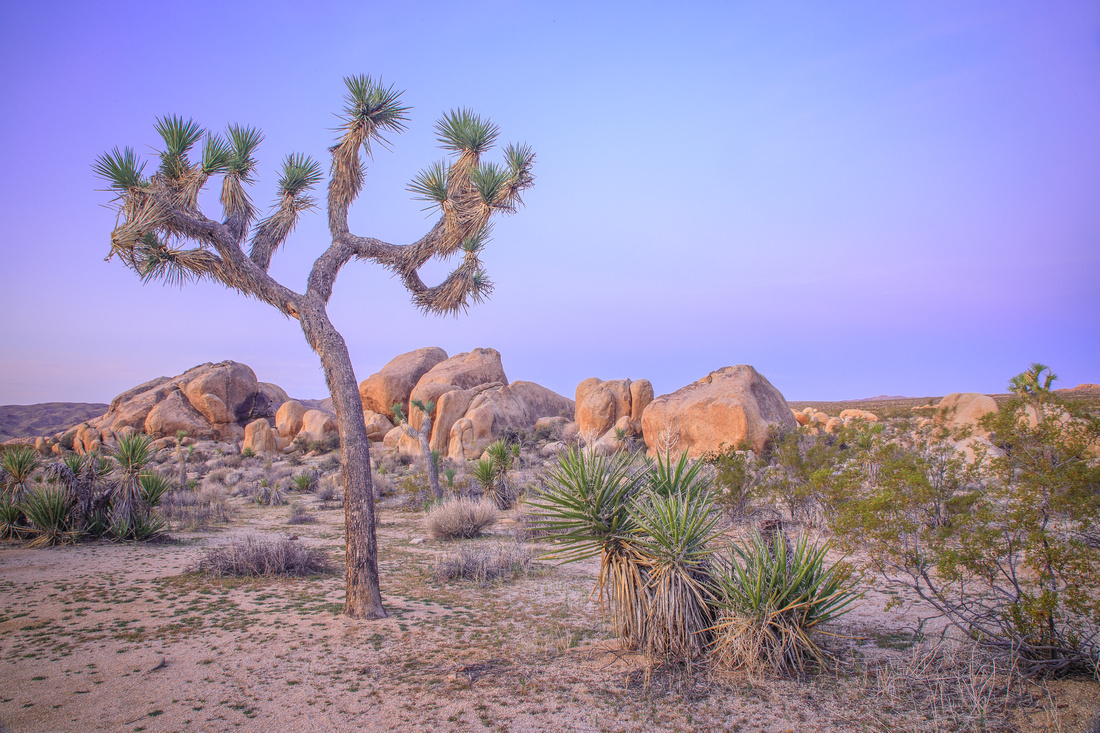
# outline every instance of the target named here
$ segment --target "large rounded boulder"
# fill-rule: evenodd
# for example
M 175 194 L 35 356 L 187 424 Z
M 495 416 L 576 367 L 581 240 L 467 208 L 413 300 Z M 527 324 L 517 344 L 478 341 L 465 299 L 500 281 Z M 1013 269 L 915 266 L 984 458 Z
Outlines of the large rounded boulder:
M 938 403 L 933 419 L 933 424 L 937 427 L 953 430 L 966 426 L 976 429 L 976 433 L 983 434 L 978 425 L 981 418 L 990 413 L 995 413 L 999 410 L 994 398 L 980 393 L 952 393 L 947 395 Z
M 721 450 L 723 446 L 737 446 L 746 441 L 756 451 L 762 450 L 769 435 L 775 431 L 796 429 L 797 424 L 783 395 L 751 365 L 740 365 L 722 368 L 697 381 L 670 394 L 657 397 L 645 408 L 642 417 L 643 436 L 651 454 L 670 446 L 673 452 L 687 452 L 690 457 L 697 458 L 709 451 Z
M 394 357 L 379 371 L 361 382 L 359 388 L 363 409 L 382 415 L 391 420 L 395 417 L 393 410 L 393 404 L 401 404 L 404 411 L 408 414 L 410 394 L 421 378 L 434 367 L 449 358 L 445 350 L 437 347 L 426 347 Z

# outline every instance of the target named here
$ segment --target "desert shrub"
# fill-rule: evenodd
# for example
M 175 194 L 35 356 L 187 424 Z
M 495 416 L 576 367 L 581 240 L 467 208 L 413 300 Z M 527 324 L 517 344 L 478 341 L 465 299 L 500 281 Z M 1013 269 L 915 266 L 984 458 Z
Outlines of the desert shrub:
M 337 470 L 341 468 L 340 458 L 338 456 L 330 455 L 321 461 L 318 465 L 319 470 L 324 473 Z
M 161 474 L 149 472 L 141 475 L 138 480 L 140 487 L 140 498 L 144 505 L 148 507 L 155 507 L 159 505 L 164 495 L 172 486 L 171 482 Z
M 535 428 L 531 435 L 532 440 L 537 443 L 543 443 L 558 440 L 554 430 L 548 425 L 543 425 Z
M 252 458 L 256 456 L 254 450 L 250 447 L 245 446 L 241 451 L 240 455 L 245 458 Z
M 222 490 L 214 489 L 207 489 L 202 491 L 186 490 L 175 491 L 167 493 L 162 500 L 159 509 L 166 520 L 177 528 L 192 531 L 200 531 L 208 528 L 210 524 L 228 522 L 232 517 L 232 510 Z
M 456 552 L 440 558 L 437 562 L 435 569 L 436 578 L 442 580 L 465 579 L 481 585 L 503 578 L 513 578 L 530 573 L 534 560 L 534 553 L 523 545 L 518 543 L 498 543 L 488 544 L 481 543 L 465 546 Z
M 910 723 L 905 727 L 896 724 L 895 729 L 981 732 L 1019 730 L 1011 721 L 1013 713 L 1034 701 L 1012 660 L 968 639 L 923 639 L 901 655 L 891 655 L 869 667 L 862 676 L 865 686 L 863 692 L 871 709 L 891 710 L 893 719 Z
M 308 576 L 326 572 L 331 568 L 328 556 L 322 549 L 305 547 L 301 542 L 285 538 L 269 539 L 254 535 L 249 535 L 232 542 L 226 546 L 206 549 L 199 562 L 198 570 L 205 574 L 216 576 Z
M 227 469 L 239 468 L 244 464 L 244 457 L 236 453 L 225 455 L 214 462 L 215 468 L 229 468 Z
M 473 465 L 472 475 L 482 487 L 485 496 L 496 504 L 501 510 L 510 508 L 516 499 L 516 490 L 510 475 L 518 451 L 513 451 L 518 445 L 510 445 L 502 438 L 490 444 L 486 447 L 484 456 Z
M 499 513 L 496 505 L 489 501 L 463 498 L 456 498 L 435 506 L 427 514 L 427 525 L 430 536 L 434 539 L 443 540 L 468 539 L 476 536 L 496 524 L 499 518 Z
M 382 472 L 381 468 L 378 473 L 375 473 L 372 477 L 372 484 L 374 491 L 376 497 L 387 497 L 394 493 L 394 486 L 388 474 Z
M 226 483 L 226 479 L 230 473 L 230 469 L 226 467 L 219 467 L 208 472 L 205 477 L 208 481 L 218 484 L 225 485 Z
M 288 520 L 288 524 L 311 524 L 317 521 L 316 517 L 307 510 L 306 507 L 299 502 L 295 502 L 291 504 Z
M 724 446 L 723 450 L 707 453 L 702 460 L 714 467 L 713 492 L 715 503 L 731 521 L 737 521 L 745 517 L 751 510 L 756 482 L 756 475 L 752 461 L 746 451 Z
M 338 493 L 334 484 L 330 482 L 324 482 L 318 489 L 316 493 L 319 500 L 323 503 L 331 502 L 338 498 Z
M 750 541 L 743 546 L 734 545 L 725 561 L 716 565 L 714 572 L 714 587 L 717 594 L 718 618 L 714 626 L 713 657 L 719 665 L 732 669 L 747 668 L 751 673 L 762 669 L 786 675 L 803 675 L 811 662 L 826 663 L 827 655 L 814 639 L 814 633 L 820 626 L 844 613 L 857 596 L 852 588 L 850 568 L 844 564 L 826 565 L 827 546 L 812 546 L 804 535 L 800 535 L 792 548 L 781 532 L 768 539 L 755 532 Z
M 857 495 L 844 507 L 839 525 L 847 542 L 865 547 L 871 558 L 871 566 L 891 582 L 903 582 L 963 632 L 987 646 L 1013 654 L 1022 670 L 1035 675 L 1081 670 L 1100 675 L 1100 547 L 1087 539 L 1100 525 L 1100 467 L 1090 453 L 1100 442 L 1100 419 L 1059 401 L 1043 378 L 1044 366 L 1034 365 L 1009 385 L 1018 395 L 982 421 L 996 451 L 978 455 L 973 466 L 960 470 L 961 459 L 948 457 L 947 469 L 940 468 L 919 449 L 896 450 L 897 470 L 884 461 L 873 476 L 865 472 Z

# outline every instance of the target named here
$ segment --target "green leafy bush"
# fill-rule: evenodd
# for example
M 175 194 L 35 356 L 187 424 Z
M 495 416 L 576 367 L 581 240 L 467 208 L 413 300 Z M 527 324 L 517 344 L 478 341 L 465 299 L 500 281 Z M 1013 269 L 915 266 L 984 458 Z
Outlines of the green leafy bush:
M 981 421 L 993 448 L 978 452 L 970 467 L 944 442 L 908 445 L 898 442 L 877 451 L 878 455 L 861 470 L 861 481 L 836 523 L 846 543 L 868 549 L 873 567 L 893 582 L 904 582 L 950 622 L 981 643 L 1015 656 L 1022 670 L 1035 674 L 1059 673 L 1079 669 L 1100 675 L 1100 544 L 1091 540 L 1100 526 L 1100 468 L 1094 455 L 1100 442 L 1100 420 L 1060 401 L 1050 389 L 1051 375 L 1044 365 L 1035 365 L 1009 383 L 1018 396 Z

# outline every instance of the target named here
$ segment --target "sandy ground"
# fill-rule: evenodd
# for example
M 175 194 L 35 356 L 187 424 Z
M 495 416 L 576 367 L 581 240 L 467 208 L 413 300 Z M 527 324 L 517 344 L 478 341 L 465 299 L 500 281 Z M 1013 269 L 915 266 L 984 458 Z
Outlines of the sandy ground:
M 239 512 L 232 524 L 207 533 L 173 533 L 177 543 L 139 546 L 104 542 L 54 549 L 0 548 L 0 728 L 17 733 L 72 731 L 738 731 L 966 730 L 929 701 L 896 700 L 888 706 L 873 695 L 869 669 L 885 657 L 902 655 L 917 613 L 883 613 L 885 595 L 873 591 L 837 629 L 847 662 L 837 670 L 806 681 L 752 680 L 742 675 L 652 667 L 637 656 L 621 653 L 603 628 L 597 606 L 589 598 L 596 565 L 542 566 L 531 575 L 483 587 L 464 581 L 437 581 L 431 571 L 438 556 L 454 550 L 454 544 L 411 541 L 425 536 L 422 515 L 383 509 L 380 519 L 381 572 L 388 619 L 358 622 L 342 617 L 342 509 L 321 509 L 309 498 L 319 523 L 288 527 L 286 507 L 263 508 L 234 499 Z M 332 575 L 295 579 L 210 578 L 192 572 L 203 550 L 247 532 L 298 536 L 301 542 L 326 548 L 338 562 Z M 1100 708 L 1100 685 L 1090 680 L 1071 680 L 1030 689 L 1012 720 L 1017 730 L 1084 731 L 1089 717 Z M 469 542 L 510 541 L 508 520 L 495 528 L 495 536 Z

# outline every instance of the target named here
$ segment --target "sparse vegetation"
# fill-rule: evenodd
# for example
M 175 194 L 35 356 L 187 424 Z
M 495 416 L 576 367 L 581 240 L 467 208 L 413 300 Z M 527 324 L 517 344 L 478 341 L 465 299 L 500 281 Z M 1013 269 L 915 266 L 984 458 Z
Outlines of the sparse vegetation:
M 252 535 L 232 541 L 228 546 L 211 548 L 205 551 L 199 562 L 198 570 L 206 575 L 221 576 L 305 576 L 326 572 L 331 568 L 327 554 L 321 549 L 307 547 L 299 541 L 282 538 L 268 538 Z
M 519 543 L 481 543 L 464 546 L 456 552 L 440 558 L 435 567 L 435 576 L 441 580 L 466 579 L 483 586 L 496 580 L 530 574 L 534 560 L 534 554 L 530 549 Z
M 495 504 L 486 500 L 477 500 L 461 497 L 446 501 L 433 507 L 427 514 L 427 528 L 432 539 L 447 541 L 474 538 L 498 522 L 499 512 Z

